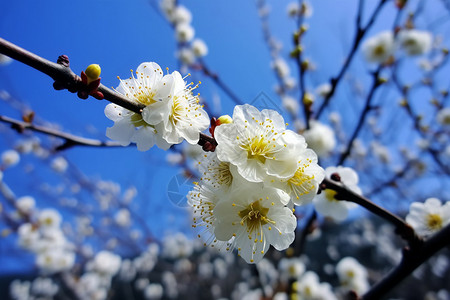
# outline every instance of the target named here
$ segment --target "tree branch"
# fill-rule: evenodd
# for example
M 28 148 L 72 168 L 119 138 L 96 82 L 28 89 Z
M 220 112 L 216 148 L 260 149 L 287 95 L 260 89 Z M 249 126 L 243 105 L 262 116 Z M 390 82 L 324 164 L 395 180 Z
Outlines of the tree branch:
M 398 266 L 393 269 L 390 273 L 372 287 L 367 293 L 362 296 L 363 300 L 379 299 L 402 281 L 414 271 L 418 267 L 438 251 L 450 244 L 450 225 L 448 225 L 442 229 L 422 244 L 421 244 L 416 247 L 404 248 L 402 260 Z
M 329 93 L 324 100 L 322 104 L 319 108 L 315 117 L 318 120 L 320 116 L 334 94 L 338 85 L 349 66 L 358 48 L 360 43 L 364 36 L 373 24 L 378 14 L 383 6 L 388 0 L 381 0 L 372 15 L 365 27 L 361 27 L 361 15 L 363 10 L 362 7 L 364 1 L 360 1 L 358 10 L 357 21 L 357 27 L 355 36 L 352 47 L 346 59 L 344 64 L 339 72 L 337 76 L 331 79 L 331 89 Z
M 60 56 L 57 63 L 53 63 L 10 42 L 0 38 L 0 53 L 1 53 L 21 62 L 51 77 L 55 82 L 54 86 L 58 86 L 58 89 L 67 89 L 73 93 L 77 92 L 83 89 L 84 85 L 81 80 L 70 68 L 67 56 Z M 101 84 L 100 85 L 97 90 L 103 94 L 105 99 L 127 109 L 136 113 L 140 114 L 145 106 L 139 103 L 134 102 L 128 98 Z M 207 143 L 211 143 L 213 145 L 217 145 L 215 139 L 207 135 L 200 133 L 199 145 L 203 146 Z
M 372 108 L 371 104 L 374 94 L 376 90 L 382 83 L 378 77 L 379 74 L 382 67 L 380 66 L 373 74 L 373 81 L 371 89 L 367 97 L 365 105 L 363 110 L 361 114 L 356 127 L 345 149 L 341 154 L 338 161 L 337 165 L 342 165 L 346 159 L 350 154 L 354 140 L 356 139 L 364 123 L 366 117 L 368 113 Z
M 31 123 L 21 121 L 5 116 L 0 116 L 0 121 L 6 123 L 11 124 L 11 127 L 21 133 L 25 130 L 29 130 L 46 134 L 52 136 L 64 139 L 65 141 L 63 144 L 55 148 L 55 150 L 63 150 L 73 146 L 80 146 L 103 147 L 122 147 L 119 143 L 112 141 L 104 141 L 93 139 L 86 138 L 82 137 L 59 131 L 59 130 L 37 125 L 34 125 Z
M 335 197 L 337 200 L 341 199 L 358 204 L 376 215 L 386 220 L 392 224 L 396 227 L 396 233 L 398 234 L 409 243 L 411 247 L 419 244 L 423 241 L 417 235 L 412 227 L 400 218 L 392 213 L 374 203 L 361 195 L 357 194 L 350 190 L 346 188 L 343 184 L 333 181 L 329 179 L 325 178 L 321 185 L 321 189 L 330 189 L 336 191 L 337 193 Z

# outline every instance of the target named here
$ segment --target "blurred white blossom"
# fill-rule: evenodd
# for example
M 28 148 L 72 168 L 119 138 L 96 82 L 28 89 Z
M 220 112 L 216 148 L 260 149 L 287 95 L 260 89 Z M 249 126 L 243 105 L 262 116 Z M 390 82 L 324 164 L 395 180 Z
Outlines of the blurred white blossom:
M 372 37 L 366 40 L 362 46 L 362 50 L 364 54 L 367 61 L 372 62 L 378 63 L 382 63 L 386 62 L 389 57 L 394 53 L 395 48 L 394 37 L 392 31 L 383 31 Z
M 405 51 L 407 55 L 414 56 L 424 54 L 430 51 L 432 43 L 433 38 L 431 33 L 427 31 L 423 31 L 414 29 L 410 29 L 406 30 L 401 30 L 397 36 L 399 45 L 401 49 Z
M 446 202 L 444 205 L 438 198 L 429 198 L 424 202 L 426 203 L 414 202 L 411 204 L 409 213 L 406 217 L 406 222 L 412 226 L 416 230 L 417 234 L 426 236 L 436 232 L 442 228 L 450 224 L 450 202 Z

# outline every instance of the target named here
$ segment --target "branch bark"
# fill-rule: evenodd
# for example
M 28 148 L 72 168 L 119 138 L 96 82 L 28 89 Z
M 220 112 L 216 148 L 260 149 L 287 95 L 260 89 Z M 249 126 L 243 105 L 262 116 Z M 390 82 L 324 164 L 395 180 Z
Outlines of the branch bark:
M 0 53 L 4 54 L 33 68 L 51 77 L 57 86 L 68 90 L 73 93 L 83 89 L 84 87 L 80 77 L 75 74 L 70 68 L 68 61 L 62 61 L 63 55 L 57 60 L 61 63 L 54 63 L 1 38 L 0 39 Z M 145 106 L 141 104 L 132 101 L 128 98 L 101 84 L 100 85 L 97 90 L 103 94 L 105 99 L 129 110 L 136 113 L 140 114 Z M 213 145 L 217 145 L 215 139 L 205 134 L 200 133 L 199 145 L 204 146 L 207 142 Z
M 30 130 L 46 134 L 52 136 L 64 139 L 65 141 L 63 144 L 55 148 L 55 150 L 63 150 L 75 146 L 105 147 L 122 147 L 119 143 L 112 141 L 104 141 L 93 139 L 86 138 L 74 135 L 54 129 L 43 126 L 35 125 L 31 123 L 21 121 L 5 116 L 0 116 L 0 121 L 6 123 L 11 124 L 13 129 L 15 129 L 20 132 L 26 130 Z
M 379 299 L 402 281 L 413 272 L 413 271 L 437 252 L 450 244 L 450 225 L 448 225 L 442 229 L 422 244 L 416 247 L 405 248 L 403 252 L 403 256 L 402 260 L 398 266 L 391 270 L 391 272 L 380 281 L 373 286 L 367 293 L 362 296 L 363 300 Z

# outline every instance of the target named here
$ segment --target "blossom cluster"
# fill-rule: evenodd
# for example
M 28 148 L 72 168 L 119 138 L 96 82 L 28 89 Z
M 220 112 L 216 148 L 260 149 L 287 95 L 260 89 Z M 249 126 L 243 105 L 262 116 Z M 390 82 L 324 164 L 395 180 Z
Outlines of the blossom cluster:
M 431 33 L 427 31 L 423 31 L 415 29 L 403 29 L 395 36 L 392 31 L 383 31 L 365 41 L 363 45 L 363 52 L 367 61 L 377 63 L 386 63 L 388 60 L 394 53 L 396 49 L 401 49 L 407 56 L 416 56 L 424 54 L 430 51 L 433 38 Z
M 17 211 L 20 216 L 24 217 L 30 221 L 22 224 L 18 229 L 19 243 L 21 247 L 36 254 L 36 265 L 40 271 L 47 274 L 51 274 L 63 271 L 69 270 L 74 266 L 75 260 L 74 245 L 68 241 L 60 227 L 62 218 L 59 212 L 54 209 L 44 209 L 37 212 L 35 208 L 35 201 L 33 197 L 26 196 L 17 199 L 16 204 Z
M 179 4 L 174 0 L 163 0 L 160 5 L 161 9 L 168 21 L 172 24 L 175 31 L 175 37 L 180 46 L 177 55 L 178 59 L 184 64 L 188 66 L 192 65 L 197 59 L 206 56 L 208 52 L 208 48 L 205 42 L 201 39 L 195 37 L 195 29 L 191 26 L 192 14 L 185 6 Z
M 145 106 L 141 114 L 135 113 L 115 104 L 108 104 L 105 109 L 106 116 L 114 122 L 114 126 L 107 129 L 106 135 L 111 139 L 119 141 L 125 147 L 132 142 L 136 143 L 138 150 L 145 151 L 156 145 L 160 148 L 167 149 L 172 145 L 180 143 L 185 140 L 192 144 L 196 144 L 199 139 L 199 133 L 209 127 L 209 119 L 207 114 L 199 103 L 199 97 L 192 94 L 196 86 L 191 83 L 187 84 L 181 74 L 177 71 L 165 75 L 159 65 L 153 62 L 140 64 L 135 73 L 129 78 L 121 81 L 116 90 L 137 104 Z
M 324 176 L 324 171 L 317 163 L 317 156 L 312 150 L 308 149 L 304 137 L 288 129 L 281 115 L 273 110 L 259 110 L 250 105 L 235 106 L 232 119 L 222 117 L 223 123 L 215 128 L 214 136 L 218 144 L 215 153 L 205 154 L 203 160 L 199 162 L 201 177 L 194 190 L 189 193 L 189 203 L 194 209 L 194 226 L 204 227 L 207 244 L 228 250 L 237 248 L 239 254 L 249 263 L 255 263 L 261 260 L 271 244 L 278 250 L 284 250 L 292 243 L 297 222 L 292 209 L 294 205 L 310 203 L 318 191 L 318 187 Z

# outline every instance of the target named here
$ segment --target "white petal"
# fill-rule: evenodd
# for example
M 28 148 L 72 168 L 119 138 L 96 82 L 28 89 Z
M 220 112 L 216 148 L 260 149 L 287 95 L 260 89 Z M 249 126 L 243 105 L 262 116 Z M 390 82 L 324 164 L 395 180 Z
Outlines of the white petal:
M 168 119 L 170 110 L 171 100 L 167 99 L 163 101 L 159 101 L 148 106 L 143 109 L 142 116 L 145 122 L 151 125 L 156 125 L 162 122 L 168 122 Z
M 106 132 L 106 136 L 113 140 L 115 140 L 119 142 L 122 146 L 126 146 L 130 144 L 131 138 L 133 135 L 135 131 L 135 127 L 131 122 L 130 124 L 129 120 L 123 119 L 115 123 L 113 127 L 107 128 Z
M 124 118 L 125 114 L 126 115 L 132 114 L 132 112 L 124 108 L 113 103 L 109 103 L 105 108 L 104 112 L 107 118 L 115 122 L 120 120 Z
M 139 151 L 146 151 L 150 149 L 155 144 L 155 140 L 156 136 L 154 128 L 153 128 L 149 126 L 143 126 L 137 130 L 130 141 L 135 142 Z

